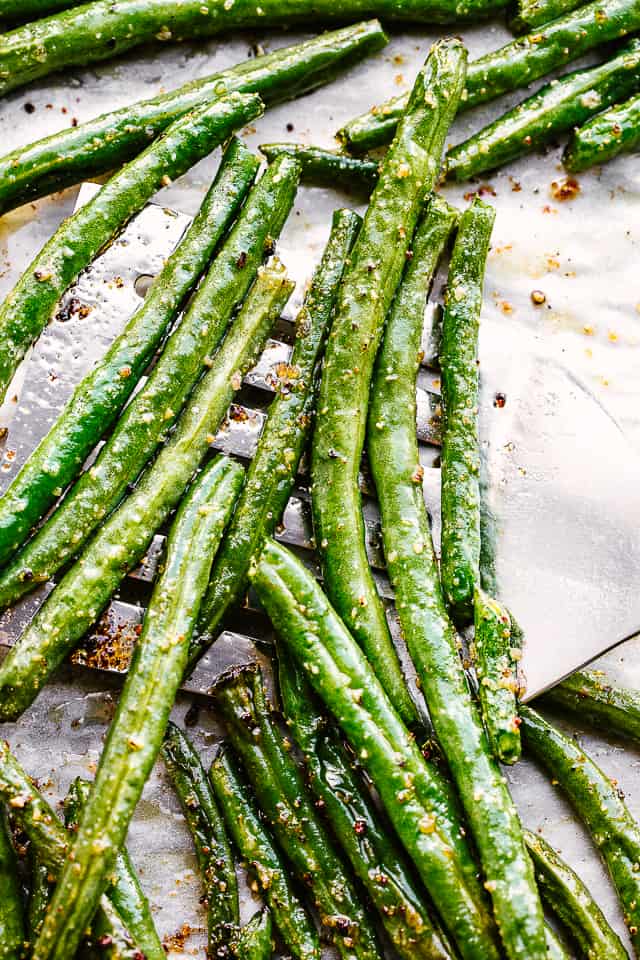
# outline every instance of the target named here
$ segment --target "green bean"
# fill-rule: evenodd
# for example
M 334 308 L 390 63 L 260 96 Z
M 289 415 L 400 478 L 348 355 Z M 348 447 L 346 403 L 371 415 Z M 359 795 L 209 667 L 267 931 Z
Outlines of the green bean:
M 17 863 L 9 828 L 4 810 L 0 809 L 0 960 L 21 960 L 27 935 L 26 934 L 20 888 L 18 880 Z
M 517 34 L 527 33 L 539 27 L 545 28 L 546 24 L 574 10 L 581 5 L 582 0 L 517 0 L 515 16 L 511 18 L 509 25 L 512 31 Z
M 175 724 L 169 722 L 162 749 L 162 756 L 181 804 L 193 840 L 200 871 L 206 892 L 210 952 L 215 955 L 215 950 L 233 939 L 239 930 L 239 910 L 238 887 L 233 858 L 225 825 L 209 780 L 196 751 L 184 733 Z
M 74 648 L 84 633 L 96 619 L 125 575 L 140 562 L 158 528 L 177 505 L 209 449 L 209 444 L 246 372 L 253 366 L 259 356 L 270 329 L 290 295 L 293 287 L 280 265 L 260 271 L 255 285 L 206 375 L 199 382 L 170 438 L 130 495 L 104 525 L 82 555 L 49 596 L 0 667 L 0 717 L 17 717 L 35 698 L 50 674 Z
M 278 385 L 276 398 L 269 408 L 267 422 L 248 472 L 247 482 L 241 494 L 229 529 L 214 564 L 211 580 L 202 608 L 197 639 L 193 641 L 190 662 L 194 662 L 215 637 L 223 616 L 246 588 L 248 567 L 252 556 L 264 536 L 273 534 L 287 503 L 309 433 L 317 399 L 318 367 L 346 263 L 361 223 L 360 217 L 351 211 L 341 210 L 334 213 L 332 231 L 321 262 L 315 274 L 296 323 L 297 334 L 293 352 L 285 373 Z
M 48 322 L 61 295 L 130 217 L 138 211 L 164 185 L 187 170 L 229 136 L 233 130 L 262 113 L 262 102 L 254 95 L 235 94 L 222 101 L 198 109 L 188 116 L 177 121 L 139 156 L 112 177 L 90 201 L 65 220 L 29 266 L 0 308 L 0 399 L 4 395 L 20 362 L 31 344 L 40 334 Z
M 144 302 L 106 353 L 79 385 L 57 421 L 27 461 L 0 500 L 0 564 L 6 563 L 26 538 L 32 527 L 41 519 L 60 493 L 76 476 L 90 452 L 112 425 L 131 394 L 187 295 L 206 267 L 220 240 L 235 217 L 257 173 L 258 160 L 235 138 L 227 148 L 217 176 L 197 216 L 151 288 Z
M 620 38 L 640 29 L 640 3 L 636 0 L 593 0 L 536 30 L 468 64 L 466 91 L 458 109 L 465 110 L 496 98 L 502 94 L 525 87 L 532 82 L 577 59 L 595 47 Z M 345 125 L 336 135 L 353 152 L 365 151 L 390 142 L 408 101 L 406 94 L 379 105 Z
M 298 881 L 308 887 L 325 929 L 342 957 L 349 960 L 371 960 L 382 957 L 375 933 L 364 906 L 346 871 L 345 867 L 316 811 L 288 745 L 270 714 L 265 697 L 262 676 L 256 664 L 224 675 L 213 688 L 216 703 L 223 715 L 234 750 L 239 754 L 262 811 L 293 868 Z
M 265 908 L 254 915 L 248 923 L 242 928 L 233 954 L 240 960 L 270 960 L 273 953 L 273 944 L 271 932 L 272 924 L 270 911 Z
M 570 934 L 584 956 L 592 960 L 625 960 L 628 955 L 619 938 L 612 929 L 584 883 L 541 836 L 527 830 L 526 843 L 535 868 L 537 881 L 544 900 Z
M 636 956 L 640 956 L 640 829 L 627 808 L 615 783 L 608 778 L 576 743 L 566 738 L 529 707 L 521 707 L 522 731 L 525 746 L 538 761 L 543 764 L 567 795 L 578 815 L 585 824 L 608 869 L 619 899 Z
M 165 954 L 156 930 L 148 900 L 142 889 L 135 869 L 126 849 L 123 845 L 111 861 L 109 887 L 109 898 L 135 944 L 147 960 L 164 960 Z M 72 783 L 64 802 L 65 822 L 68 829 L 77 832 L 90 799 L 91 783 L 78 777 Z M 56 902 L 60 913 L 64 913 L 66 904 L 60 905 L 57 889 L 61 886 L 64 868 L 53 898 L 50 917 L 56 913 Z M 87 913 L 87 924 L 95 912 L 95 907 L 99 901 L 98 896 L 94 905 Z M 40 936 L 34 946 L 33 957 L 39 956 Z M 75 847 L 74 841 L 68 856 L 72 858 Z M 79 943 L 85 928 L 86 923 L 78 939 Z M 94 859 L 101 860 L 93 850 Z
M 53 889 L 49 869 L 38 855 L 30 854 L 31 880 L 27 913 L 27 938 L 30 944 L 34 943 L 40 931 Z
M 622 153 L 635 151 L 640 143 L 640 95 L 637 95 L 598 114 L 573 132 L 563 153 L 563 163 L 567 170 L 573 173 L 581 172 L 597 164 L 605 163 Z
M 446 937 L 434 922 L 423 891 L 418 887 L 402 853 L 395 842 L 389 826 L 381 818 L 338 737 L 319 714 L 313 693 L 297 664 L 283 652 L 278 658 L 279 689 L 285 718 L 296 744 L 303 754 L 309 786 L 357 876 L 368 893 L 398 955 L 409 960 L 451 960 L 453 954 Z
M 475 634 L 472 646 L 472 656 L 478 681 L 479 700 L 486 729 L 493 754 L 503 763 L 513 764 L 520 758 L 521 752 L 517 696 L 519 691 L 517 668 L 520 652 L 512 636 L 511 619 L 507 610 L 495 600 L 488 596 L 481 588 L 476 587 L 474 603 Z
M 598 670 L 577 672 L 544 694 L 540 700 L 541 703 L 560 708 L 575 717 L 592 725 L 603 734 L 611 733 L 640 742 L 640 696 L 635 689 L 621 687 L 609 681 L 604 673 Z
M 69 839 L 67 833 L 51 807 L 35 786 L 11 752 L 7 743 L 0 740 L 0 798 L 28 838 L 35 856 L 46 866 L 55 881 L 61 870 L 68 851 Z M 106 896 L 102 896 L 92 923 L 93 932 L 100 930 L 104 936 L 113 934 L 115 941 L 121 942 L 117 915 Z
M 384 550 L 402 632 L 413 660 L 435 730 L 468 818 L 492 896 L 495 915 L 509 957 L 545 957 L 545 939 L 543 918 L 517 812 L 503 778 L 493 758 L 461 665 L 457 635 L 448 617 L 436 563 L 422 489 L 423 476 L 416 435 L 416 387 L 425 304 L 431 282 L 457 215 L 439 196 L 434 198 L 415 234 L 412 257 L 388 317 L 375 375 L 369 425 L 369 459 L 380 504 Z M 474 212 L 466 212 L 460 220 L 460 239 L 453 263 L 461 263 L 473 225 Z
M 318 935 L 312 919 L 295 891 L 287 868 L 268 828 L 255 807 L 248 786 L 241 776 L 238 767 L 227 746 L 223 746 L 216 755 L 209 774 L 213 789 L 228 830 L 241 858 L 247 862 L 249 872 L 269 906 L 275 924 L 288 952 L 298 960 L 320 960 L 321 950 Z
M 91 469 L 84 472 L 48 521 L 0 574 L 0 607 L 10 605 L 40 582 L 47 580 L 79 551 L 91 534 L 117 505 L 157 449 L 202 373 L 206 371 L 235 309 L 243 300 L 274 237 L 278 236 L 293 203 L 299 176 L 299 166 L 296 161 L 284 157 L 269 168 L 251 193 L 235 226 L 206 275 L 181 322 L 172 334 L 145 385 L 131 400 Z
M 450 149 L 447 154 L 447 175 L 463 180 L 504 164 L 531 150 L 538 149 L 558 134 L 581 124 L 596 113 L 636 91 L 640 85 L 640 41 L 634 39 L 617 54 L 598 66 L 574 72 L 550 83 L 535 94 L 463 142 Z
M 486 261 L 495 215 L 494 208 L 476 199 L 461 218 L 449 269 L 440 354 L 443 410 L 442 479 L 442 555 L 441 572 L 444 596 L 455 622 L 462 626 L 473 618 L 474 587 L 479 583 L 480 535 L 479 447 L 477 410 L 478 396 L 478 375 L 477 358 L 479 326 Z
M 343 146 L 353 153 L 360 154 L 388 144 L 393 140 L 400 121 L 407 107 L 409 100 L 409 94 L 402 94 L 382 103 L 375 105 L 369 110 L 347 122 L 343 127 L 336 132 L 336 137 Z M 459 105 L 458 109 L 462 109 L 463 105 Z
M 326 587 L 331 600 L 371 662 L 380 681 L 405 721 L 416 724 L 418 714 L 405 684 L 380 597 L 373 582 L 365 547 L 361 497 L 358 481 L 373 367 L 388 309 L 403 268 L 413 232 L 425 199 L 437 177 L 442 147 L 464 83 L 466 52 L 458 40 L 446 40 L 436 43 L 416 81 L 410 104 L 398 131 L 398 135 L 381 168 L 379 181 L 374 191 L 344 279 L 326 351 L 312 451 L 312 505 L 315 531 Z
M 17 149 L 0 159 L 0 214 L 26 202 L 105 173 L 132 159 L 172 122 L 191 110 L 233 92 L 258 93 L 268 105 L 291 99 L 330 81 L 337 73 L 368 54 L 384 46 L 387 39 L 379 23 L 373 20 L 326 33 L 305 42 L 245 61 L 224 71 L 190 82 L 177 89 L 148 100 L 138 102 L 53 134 Z
M 340 725 L 374 785 L 401 842 L 413 860 L 463 960 L 495 960 L 499 955 L 495 934 L 460 821 L 441 782 L 428 765 L 372 671 L 370 665 L 313 578 L 290 552 L 270 539 L 249 575 L 257 594 L 292 656 L 304 668 L 308 681 Z
M 339 153 L 316 147 L 309 147 L 295 143 L 273 143 L 260 145 L 259 149 L 270 163 L 280 155 L 294 156 L 302 165 L 302 183 L 315 186 L 352 189 L 368 196 L 378 180 L 379 162 L 372 160 L 355 158 L 343 153 Z
M 296 24 L 343 22 L 362 16 L 379 16 L 384 19 L 416 23 L 455 23 L 460 20 L 487 16 L 504 6 L 504 0 L 402 0 L 347 0 L 339 6 L 332 0 L 263 0 L 259 8 L 250 0 L 210 0 L 205 7 L 199 0 L 120 0 L 115 8 L 112 0 L 96 0 L 79 9 L 64 11 L 41 22 L 18 28 L 4 35 L 0 44 L 0 96 L 59 70 L 112 58 L 143 43 L 178 41 L 208 36 L 241 28 L 255 29 Z

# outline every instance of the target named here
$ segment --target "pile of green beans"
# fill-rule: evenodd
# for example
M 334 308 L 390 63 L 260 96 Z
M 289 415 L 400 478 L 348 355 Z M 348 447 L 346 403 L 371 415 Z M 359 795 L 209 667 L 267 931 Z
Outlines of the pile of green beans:
M 215 74 L 190 82 L 175 90 L 121 108 L 21 147 L 0 158 L 0 213 L 4 213 L 26 202 L 107 172 L 132 159 L 175 120 L 194 109 L 233 93 L 256 93 L 269 105 L 296 97 L 328 82 L 353 63 L 383 47 L 387 39 L 379 23 L 373 20 L 322 34 L 308 41 L 248 60 Z
M 250 194 L 233 228 L 205 276 L 179 325 L 175 328 L 143 388 L 133 397 L 92 467 L 79 477 L 57 509 L 37 533 L 0 573 L 0 607 L 7 607 L 42 582 L 50 579 L 61 566 L 78 553 L 83 545 L 119 502 L 161 444 L 199 378 L 208 369 L 235 309 L 244 299 L 266 254 L 279 234 L 292 206 L 301 170 L 295 160 L 283 157 L 270 166 Z M 255 169 L 253 159 L 243 146 L 243 168 Z
M 0 667 L 0 721 L 16 721 L 96 619 L 165 523 L 173 521 L 131 664 L 92 784 L 76 779 L 64 803 L 64 826 L 4 742 L 0 741 L 0 960 L 164 959 L 165 951 L 124 841 L 153 764 L 161 755 L 190 830 L 204 889 L 209 957 L 271 960 L 275 934 L 294 960 L 321 960 L 324 937 L 344 960 L 382 960 L 388 945 L 404 960 L 568 960 L 568 950 L 545 921 L 544 904 L 581 954 L 594 960 L 624 960 L 627 952 L 584 883 L 543 838 L 524 829 L 498 762 L 515 764 L 524 748 L 554 776 L 592 836 L 616 889 L 636 957 L 640 957 L 640 831 L 614 784 L 577 745 L 517 698 L 518 624 L 482 583 L 478 342 L 484 280 L 495 210 L 476 198 L 461 214 L 435 192 L 442 175 L 462 181 L 499 167 L 571 130 L 562 162 L 576 173 L 638 147 L 640 130 L 640 0 L 518 0 L 510 20 L 516 39 L 468 64 L 466 49 L 457 37 L 434 43 L 410 93 L 383 103 L 338 130 L 341 151 L 281 141 L 260 146 L 268 166 L 256 184 L 260 162 L 233 134 L 274 104 L 310 91 L 388 41 L 377 19 L 353 24 L 263 56 L 37 141 L 0 158 L 0 214 L 89 177 L 111 174 L 93 199 L 61 224 L 0 307 L 0 399 L 67 288 L 154 193 L 222 144 L 223 160 L 202 206 L 139 309 L 76 390 L 53 427 L 0 498 L 0 610 L 65 571 Z M 99 62 L 149 42 L 179 42 L 238 29 L 375 17 L 414 25 L 479 20 L 505 8 L 501 0 L 259 0 L 97 0 L 1 0 L 0 96 L 61 70 Z M 369 202 L 365 214 L 336 209 L 328 241 L 297 316 L 292 356 L 279 378 L 254 458 L 248 467 L 209 450 L 231 401 L 259 356 L 294 287 L 273 251 L 301 183 L 346 188 Z M 219 676 L 210 692 L 226 730 L 208 772 L 186 734 L 169 719 L 182 680 L 219 634 L 224 619 L 251 587 L 277 634 L 272 650 L 281 714 L 270 706 L 261 665 L 255 661 Z M 436 559 L 425 501 L 415 420 L 425 307 L 437 267 L 451 245 L 439 360 L 442 388 L 442 558 Z M 559 685 L 541 700 L 614 734 L 640 741 L 640 696 L 585 671 Z M 442 156 L 455 114 L 526 86 L 602 45 L 628 38 L 603 61 L 558 77 Z M 367 556 L 360 470 L 365 447 L 380 509 L 382 545 L 404 649 L 418 676 L 413 691 Z M 314 537 L 324 585 L 296 555 L 273 539 L 308 450 Z M 241 864 L 263 903 L 243 926 L 236 870 Z M 419 739 L 428 729 L 442 763 L 431 762 Z M 470 665 L 463 662 L 460 630 L 469 628 Z M 90 468 L 82 465 L 105 437 Z M 383 158 L 366 152 L 391 144 Z

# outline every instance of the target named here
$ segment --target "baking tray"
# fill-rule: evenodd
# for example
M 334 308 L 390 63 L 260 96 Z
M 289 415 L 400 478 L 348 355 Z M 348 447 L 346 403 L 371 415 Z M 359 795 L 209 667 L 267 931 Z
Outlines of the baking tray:
M 635 157 L 622 158 L 599 172 L 580 175 L 577 195 L 561 202 L 555 185 L 564 177 L 555 146 L 543 156 L 529 157 L 479 184 L 446 187 L 446 198 L 462 206 L 476 190 L 496 206 L 497 218 L 487 275 L 484 314 L 494 322 L 523 322 L 541 333 L 626 430 L 634 446 L 640 451 L 639 377 L 640 283 L 636 267 L 640 237 L 640 171 Z M 6 151 L 68 125 L 221 69 L 254 54 L 306 38 L 299 33 L 247 33 L 204 44 L 150 50 L 86 71 L 74 71 L 6 97 L 0 107 L 0 134 Z M 75 775 L 93 774 L 120 684 L 112 675 L 65 667 L 18 724 L 4 725 L 2 732 L 32 775 L 38 777 L 51 798 L 58 801 Z M 154 909 L 160 934 L 167 937 L 170 957 L 203 956 L 204 919 L 199 902 L 201 892 L 187 830 L 160 763 L 146 787 L 130 830 L 129 845 Z M 335 128 L 373 103 L 408 87 L 435 34 L 420 32 L 395 34 L 386 49 L 332 85 L 300 101 L 273 109 L 243 133 L 248 145 L 292 138 L 330 146 Z M 618 931 L 626 936 L 614 895 L 590 843 L 563 800 L 530 762 L 524 761 L 507 773 L 526 824 L 543 830 L 590 886 Z M 284 319 L 293 317 L 328 234 L 331 210 L 340 205 L 354 205 L 352 198 L 332 191 L 301 188 L 278 251 L 298 285 Z M 14 212 L 0 220 L 0 294 L 9 290 L 26 264 L 78 200 L 77 187 Z M 617 779 L 633 812 L 640 817 L 639 753 L 632 747 L 598 737 L 579 730 L 580 740 L 610 776 Z M 162 192 L 156 214 L 164 224 L 165 208 L 192 216 L 209 185 L 217 160 L 216 154 Z M 263 619 L 250 612 L 217 643 L 206 670 L 215 670 L 255 654 L 253 644 L 238 635 L 269 637 Z M 207 759 L 221 733 L 208 704 L 196 695 L 182 694 L 175 705 L 175 720 L 192 723 L 191 734 Z M 603 659 L 608 672 L 631 686 L 640 681 L 640 645 L 632 640 Z M 473 57 L 505 42 L 510 34 L 497 22 L 462 32 Z M 114 617 L 126 620 L 148 594 L 149 569 L 128 580 Z M 519 98 L 517 94 L 460 118 L 450 136 L 455 143 Z M 11 428 L 4 453 L 17 449 L 22 436 L 11 400 L 0 414 L 0 425 Z M 92 355 L 76 350 L 73 369 L 76 377 Z M 534 307 L 529 295 L 536 288 L 547 295 L 544 309 Z M 437 381 L 424 371 L 425 394 L 437 395 Z M 30 422 L 43 427 L 47 417 L 46 400 Z M 425 456 L 432 467 L 438 447 L 424 445 Z M 247 895 L 242 906 L 247 915 L 256 908 Z M 102 333 L 108 339 L 117 310 Z M 12 456 L 3 465 L 8 480 Z M 594 450 L 594 457 L 606 457 L 606 451 Z M 46 336 L 36 349 L 47 350 Z

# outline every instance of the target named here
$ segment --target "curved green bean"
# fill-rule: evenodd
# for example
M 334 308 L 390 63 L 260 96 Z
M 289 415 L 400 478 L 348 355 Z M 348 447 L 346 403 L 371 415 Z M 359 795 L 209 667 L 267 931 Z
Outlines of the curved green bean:
M 563 154 L 563 163 L 567 170 L 573 173 L 581 172 L 597 164 L 605 163 L 622 153 L 635 151 L 640 143 L 640 95 L 637 95 L 598 114 L 572 133 Z
M 584 883 L 543 838 L 537 834 L 527 831 L 525 835 L 526 843 L 536 871 L 536 877 L 543 899 L 569 932 L 583 955 L 591 960 L 628 960 L 628 954 L 618 936 L 612 929 Z
M 59 495 L 76 476 L 92 449 L 113 424 L 141 377 L 170 324 L 207 265 L 229 225 L 233 222 L 258 170 L 258 159 L 234 138 L 225 152 L 219 171 L 194 221 L 154 282 L 144 302 L 102 358 L 78 386 L 57 421 L 24 465 L 0 500 L 0 566 L 12 556 Z
M 114 235 L 161 187 L 180 175 L 227 138 L 235 129 L 262 113 L 262 103 L 256 95 L 234 94 L 224 100 L 199 108 L 187 117 L 179 119 L 155 142 L 108 181 L 90 201 L 65 220 L 23 274 L 0 308 L 0 399 L 4 396 L 18 365 L 51 318 L 56 305 L 63 293 Z
M 273 534 L 287 503 L 310 430 L 317 398 L 318 368 L 346 263 L 361 223 L 360 217 L 349 209 L 334 212 L 332 230 L 322 259 L 315 274 L 296 323 L 297 335 L 291 358 L 284 376 L 278 385 L 276 397 L 269 408 L 267 422 L 248 472 L 247 481 L 239 499 L 231 524 L 213 567 L 210 585 L 203 602 L 197 638 L 192 643 L 190 662 L 194 662 L 215 638 L 220 622 L 232 603 L 238 600 L 247 583 L 247 571 L 251 558 L 264 536 Z
M 133 397 L 90 470 L 84 472 L 46 523 L 0 574 L 0 608 L 10 605 L 41 582 L 45 581 L 80 551 L 81 547 L 115 507 L 160 445 L 199 378 L 208 368 L 236 307 L 242 302 L 265 255 L 280 232 L 292 206 L 299 178 L 299 164 L 288 158 L 283 158 L 269 168 L 249 196 L 237 222 L 208 271 L 181 322 L 168 340 L 160 357 L 143 388 Z
M 463 960 L 495 960 L 499 955 L 495 930 L 487 908 L 464 832 L 448 793 L 425 760 L 354 639 L 349 634 L 310 573 L 283 547 L 270 539 L 249 575 L 259 598 L 291 654 L 304 669 L 308 681 L 340 725 L 377 790 L 397 834 L 415 864 Z
M 208 928 L 208 948 L 211 956 L 218 956 L 237 936 L 240 922 L 237 877 L 225 826 L 205 771 L 193 746 L 180 728 L 170 722 L 167 727 L 162 749 L 162 756 L 181 804 L 193 840 L 197 858 L 206 893 Z
M 618 896 L 636 956 L 640 956 L 640 828 L 630 813 L 615 785 L 580 748 L 575 741 L 570 741 L 529 707 L 521 707 L 521 713 L 524 744 L 537 760 L 545 766 L 567 795 L 578 815 L 582 819 L 607 867 Z
M 253 29 L 296 24 L 343 22 L 366 16 L 412 23 L 455 23 L 461 19 L 486 17 L 505 6 L 504 0 L 354 0 L 345 0 L 340 6 L 333 0 L 262 0 L 259 9 L 253 0 L 211 0 L 205 5 L 199 0 L 119 0 L 115 8 L 112 0 L 95 0 L 81 8 L 67 11 L 3 35 L 0 41 L 0 95 L 60 70 L 113 58 L 143 43 L 174 42 L 245 28 Z
M 287 868 L 264 821 L 252 801 L 248 787 L 227 747 L 223 746 L 216 755 L 209 774 L 213 789 L 228 830 L 242 859 L 247 862 L 250 876 L 256 880 L 261 893 L 267 902 L 275 924 L 288 951 L 298 960 L 321 960 L 321 950 L 318 935 L 313 921 L 295 890 Z
M 17 717 L 35 698 L 50 674 L 75 647 L 80 638 L 96 619 L 125 575 L 139 563 L 155 533 L 177 505 L 208 451 L 210 443 L 244 375 L 256 363 L 270 330 L 294 288 L 281 265 L 259 270 L 258 278 L 208 372 L 199 382 L 170 438 L 130 495 L 105 523 L 82 555 L 49 596 L 0 667 L 0 717 Z
M 213 688 L 216 703 L 223 715 L 234 751 L 239 755 L 263 813 L 293 868 L 297 879 L 309 889 L 323 925 L 343 960 L 381 960 L 382 956 L 374 927 L 335 847 L 318 815 L 288 746 L 270 714 L 265 697 L 262 675 L 255 664 L 224 675 Z
M 530 151 L 538 149 L 559 134 L 581 124 L 596 113 L 637 91 L 640 86 L 640 41 L 635 39 L 599 66 L 571 73 L 551 82 L 535 94 L 466 140 L 448 151 L 446 159 L 447 175 L 459 180 L 464 180 L 506 163 Z
M 590 724 L 603 733 L 611 733 L 640 742 L 640 694 L 634 689 L 621 687 L 609 681 L 602 671 L 592 670 L 577 672 L 544 694 L 539 702 L 557 707 Z
M 417 712 L 403 678 L 401 666 L 392 641 L 384 609 L 373 580 L 365 548 L 364 523 L 358 478 L 365 437 L 366 421 L 373 367 L 387 312 L 406 261 L 406 255 L 423 203 L 438 175 L 441 151 L 464 84 L 466 52 L 459 40 L 446 40 L 436 43 L 416 81 L 412 97 L 393 146 L 381 166 L 379 181 L 374 191 L 342 285 L 324 362 L 312 452 L 312 505 L 316 540 L 321 560 L 326 589 L 337 610 L 371 662 L 380 681 L 406 723 L 417 724 Z

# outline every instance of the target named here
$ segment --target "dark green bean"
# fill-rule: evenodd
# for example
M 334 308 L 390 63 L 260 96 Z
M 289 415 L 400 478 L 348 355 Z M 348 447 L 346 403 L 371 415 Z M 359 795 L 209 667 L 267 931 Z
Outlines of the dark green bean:
M 525 836 L 528 849 L 536 871 L 536 878 L 544 901 L 568 931 L 584 956 L 592 960 L 628 960 L 628 955 L 617 934 L 613 931 L 590 892 L 582 881 L 541 836 L 528 831 Z
M 269 712 L 259 669 L 254 665 L 226 675 L 217 682 L 213 690 L 216 702 L 224 717 L 232 745 L 241 758 L 261 809 L 292 866 L 298 881 L 308 887 L 324 927 L 344 960 L 378 960 L 382 957 L 373 926 L 343 863 L 318 815 L 288 746 Z
M 210 779 L 228 830 L 241 857 L 247 864 L 251 878 L 255 880 L 270 909 L 273 919 L 287 950 L 298 960 L 320 960 L 321 950 L 318 935 L 313 921 L 294 889 L 288 870 L 269 830 L 251 798 L 251 792 L 226 744 L 218 752 L 210 770 Z
M 339 153 L 315 147 L 309 147 L 294 143 L 273 143 L 260 145 L 259 149 L 270 163 L 280 155 L 294 156 L 302 165 L 302 183 L 315 186 L 353 189 L 368 196 L 378 181 L 379 163 L 373 160 L 355 158 L 343 153 Z
M 640 695 L 637 690 L 619 686 L 609 681 L 602 671 L 593 670 L 577 672 L 544 694 L 539 702 L 561 708 L 577 718 L 590 724 L 605 735 L 611 733 L 640 742 Z
M 225 826 L 205 771 L 193 746 L 184 733 L 174 724 L 169 722 L 162 748 L 162 756 L 181 804 L 193 841 L 204 886 L 207 905 L 209 952 L 213 958 L 237 937 L 240 923 L 237 877 Z
M 575 741 L 569 740 L 529 707 L 521 707 L 523 739 L 526 747 L 549 772 L 554 780 L 566 793 L 578 815 L 585 824 L 608 869 L 620 902 L 636 956 L 640 956 L 640 829 L 630 813 L 616 785 L 600 770 Z

